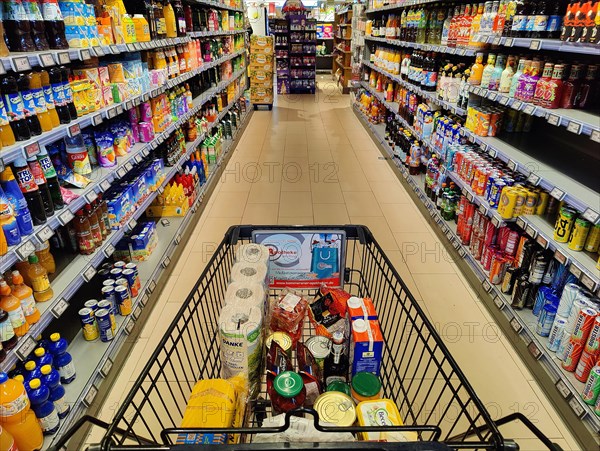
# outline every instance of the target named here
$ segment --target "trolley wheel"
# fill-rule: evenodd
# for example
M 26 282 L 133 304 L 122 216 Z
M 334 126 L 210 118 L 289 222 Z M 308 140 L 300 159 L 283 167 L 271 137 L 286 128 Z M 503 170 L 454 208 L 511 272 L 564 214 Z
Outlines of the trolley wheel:
M 274 105 L 270 104 L 268 106 L 269 111 L 272 111 L 273 106 Z

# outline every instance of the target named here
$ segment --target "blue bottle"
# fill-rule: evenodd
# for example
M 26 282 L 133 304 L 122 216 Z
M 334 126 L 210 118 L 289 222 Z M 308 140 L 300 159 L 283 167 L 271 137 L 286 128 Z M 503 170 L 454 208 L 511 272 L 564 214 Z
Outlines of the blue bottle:
M 24 377 L 25 381 L 29 381 L 34 379 L 36 378 L 40 379 L 42 376 L 42 374 L 39 367 L 36 365 L 35 361 L 31 360 L 33 361 L 27 361 L 25 364 L 25 368 Z
M 39 347 L 34 350 L 34 353 L 37 367 L 41 369 L 44 365 L 48 365 L 53 366 L 53 356 L 49 353 L 42 347 Z
M 54 435 L 58 430 L 60 422 L 58 415 L 53 403 L 49 401 L 50 391 L 48 387 L 42 384 L 40 379 L 34 378 L 27 383 L 27 393 L 31 403 L 32 408 L 40 424 L 44 435 Z
M 22 237 L 33 233 L 33 221 L 27 203 L 10 167 L 8 165 L 0 175 L 0 180 L 1 186 L 6 196 L 13 207 L 19 229 Z
M 68 414 L 70 410 L 70 405 L 66 403 L 65 394 L 65 389 L 60 383 L 60 376 L 57 370 L 53 369 L 50 365 L 45 365 L 41 367 L 42 379 L 42 383 L 48 387 L 50 391 L 49 401 L 53 403 L 60 419 L 64 419 Z
M 14 208 L 0 187 L 0 223 L 7 242 L 8 246 L 13 246 L 19 244 L 21 241 L 21 235 L 19 230 L 18 223 L 15 217 Z
M 68 344 L 67 339 L 61 338 L 59 333 L 55 333 L 50 336 L 49 352 L 53 355 L 55 368 L 57 369 L 60 375 L 61 382 L 64 384 L 68 384 L 74 381 L 76 377 L 76 373 L 74 364 L 72 360 L 72 356 L 67 352 Z

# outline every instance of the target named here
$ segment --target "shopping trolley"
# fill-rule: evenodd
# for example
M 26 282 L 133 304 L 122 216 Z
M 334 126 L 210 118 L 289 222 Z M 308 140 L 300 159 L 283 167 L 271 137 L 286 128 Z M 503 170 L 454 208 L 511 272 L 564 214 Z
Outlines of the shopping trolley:
M 88 416 L 82 418 L 59 440 L 55 449 L 65 444 L 77 429 L 87 422 L 106 428 L 106 434 L 96 448 L 105 451 L 137 450 L 152 451 L 213 449 L 214 445 L 175 445 L 177 434 L 210 433 L 241 433 L 241 444 L 225 445 L 226 449 L 245 450 L 268 449 L 343 449 L 400 450 L 489 449 L 500 450 L 519 449 L 514 441 L 503 438 L 497 427 L 511 421 L 520 420 L 551 450 L 561 449 L 549 440 L 523 415 L 515 413 L 494 422 L 419 305 L 369 230 L 365 226 L 348 225 L 344 226 L 234 226 L 228 231 L 110 424 Z M 322 432 L 410 431 L 417 434 L 421 441 L 400 443 L 369 442 L 304 444 L 276 443 L 251 443 L 256 434 L 282 432 L 289 426 L 291 413 L 286 414 L 284 426 L 276 428 L 260 427 L 271 409 L 265 389 L 254 399 L 249 399 L 244 427 L 235 429 L 183 429 L 179 427 L 192 388 L 199 379 L 220 378 L 221 372 L 217 321 L 222 306 L 237 246 L 252 241 L 253 232 L 258 230 L 332 233 L 341 230 L 347 235 L 342 262 L 344 289 L 353 295 L 371 298 L 375 304 L 385 342 L 380 373 L 384 396 L 395 401 L 406 426 L 368 427 L 333 427 L 320 425 L 316 411 L 304 408 L 292 413 L 313 418 L 315 428 Z M 268 296 L 277 297 L 282 290 L 271 289 Z M 310 299 L 317 290 L 307 290 L 304 294 Z M 310 334 L 310 322 L 305 320 L 305 329 Z

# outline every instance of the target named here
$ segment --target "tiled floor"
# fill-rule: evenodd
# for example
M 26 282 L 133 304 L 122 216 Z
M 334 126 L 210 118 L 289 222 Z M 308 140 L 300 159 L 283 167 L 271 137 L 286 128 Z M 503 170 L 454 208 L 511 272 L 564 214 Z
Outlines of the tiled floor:
M 545 433 L 567 450 L 578 449 L 576 443 L 532 376 L 518 358 L 481 303 L 409 197 L 352 111 L 349 96 L 325 95 L 322 90 L 315 96 L 280 97 L 272 112 L 263 111 L 255 112 L 220 182 L 161 295 L 160 299 L 102 409 L 102 419 L 109 420 L 141 370 L 229 226 L 242 223 L 261 224 L 364 224 L 370 228 L 415 297 L 428 315 L 492 416 L 496 418 L 517 410 L 523 412 Z M 505 437 L 517 439 L 522 448 L 530 451 L 544 448 L 523 426 L 511 425 L 501 429 Z M 97 430 L 90 437 L 91 443 L 98 440 Z M 321 81 L 321 87 L 330 82 L 325 76 Z

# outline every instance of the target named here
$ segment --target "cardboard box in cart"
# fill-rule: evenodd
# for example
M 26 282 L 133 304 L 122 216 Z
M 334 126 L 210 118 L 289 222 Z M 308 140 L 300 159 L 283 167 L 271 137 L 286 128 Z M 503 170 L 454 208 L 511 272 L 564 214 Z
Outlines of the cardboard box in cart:
M 260 36 L 252 35 L 250 41 L 250 54 L 256 54 L 260 53 L 265 54 L 274 54 L 274 41 L 272 36 Z

